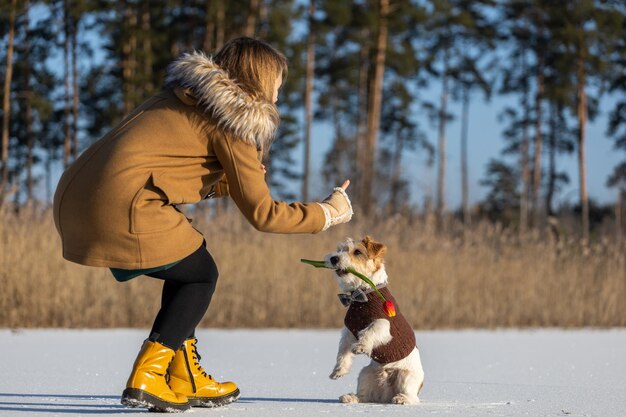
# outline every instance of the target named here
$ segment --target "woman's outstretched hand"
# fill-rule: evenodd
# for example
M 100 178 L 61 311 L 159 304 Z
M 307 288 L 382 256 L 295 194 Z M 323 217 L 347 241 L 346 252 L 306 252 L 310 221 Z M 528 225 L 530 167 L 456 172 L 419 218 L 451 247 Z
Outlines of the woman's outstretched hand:
M 350 184 L 350 180 L 346 180 L 340 187 L 335 187 L 332 193 L 320 203 L 319 203 L 325 213 L 326 221 L 324 228 L 321 230 L 325 230 L 332 226 L 350 221 L 353 215 L 353 211 L 351 203 L 346 191 Z

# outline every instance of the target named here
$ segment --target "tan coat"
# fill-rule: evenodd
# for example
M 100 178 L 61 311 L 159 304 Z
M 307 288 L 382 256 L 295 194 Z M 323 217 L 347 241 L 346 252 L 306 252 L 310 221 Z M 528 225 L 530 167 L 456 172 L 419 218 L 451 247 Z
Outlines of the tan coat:
M 197 203 L 214 191 L 221 195 L 228 193 L 249 222 L 258 230 L 279 233 L 316 233 L 324 228 L 326 220 L 324 212 L 318 204 L 285 203 L 272 200 L 257 156 L 268 149 L 278 122 L 277 110 L 271 103 L 253 99 L 245 93 L 203 54 L 195 53 L 184 57 L 169 66 L 165 89 L 148 100 L 105 136 L 88 148 L 66 171 L 61 178 L 54 197 L 54 220 L 63 243 L 63 256 L 68 260 L 86 265 L 130 269 L 150 268 L 171 263 L 186 257 L 201 245 L 203 237 L 175 206 L 180 204 Z

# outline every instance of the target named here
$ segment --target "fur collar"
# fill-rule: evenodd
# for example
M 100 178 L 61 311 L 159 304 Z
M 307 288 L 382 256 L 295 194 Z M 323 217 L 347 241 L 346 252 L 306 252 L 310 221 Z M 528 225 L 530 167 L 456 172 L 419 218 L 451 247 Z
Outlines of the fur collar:
M 235 80 L 231 79 L 226 71 L 220 68 L 213 62 L 212 58 L 199 51 L 195 51 L 183 55 L 168 66 L 164 87 L 174 89 L 183 89 L 195 99 L 195 103 L 201 110 L 217 120 L 218 126 L 228 131 L 241 140 L 249 144 L 255 145 L 260 152 L 267 153 L 273 140 L 279 121 L 279 114 L 275 105 L 261 98 L 254 98 L 240 87 Z

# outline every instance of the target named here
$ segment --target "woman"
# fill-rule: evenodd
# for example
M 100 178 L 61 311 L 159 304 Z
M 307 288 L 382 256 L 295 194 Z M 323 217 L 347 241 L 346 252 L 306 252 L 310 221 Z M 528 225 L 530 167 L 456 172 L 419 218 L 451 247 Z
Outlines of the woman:
M 161 308 L 135 362 L 122 397 L 123 404 L 161 411 L 181 411 L 193 406 L 212 406 L 230 403 L 238 398 L 239 390 L 233 382 L 219 383 L 202 369 L 196 349 L 195 329 L 208 308 L 218 277 L 216 265 L 206 248 L 203 236 L 177 208 L 177 204 L 196 203 L 208 197 L 229 195 L 246 218 L 258 231 L 280 233 L 316 233 L 351 219 L 352 207 L 345 191 L 350 181 L 338 187 L 321 203 L 286 203 L 273 200 L 266 184 L 261 159 L 268 152 L 279 122 L 279 115 L 275 104 L 279 88 L 287 72 L 286 58 L 266 43 L 249 38 L 238 38 L 229 42 L 212 58 L 198 52 L 184 55 L 169 66 L 164 89 L 141 105 L 110 132 L 86 150 L 62 176 L 54 198 L 55 223 L 63 242 L 63 257 L 79 264 L 111 268 L 116 279 L 124 281 L 143 274 L 164 281 Z

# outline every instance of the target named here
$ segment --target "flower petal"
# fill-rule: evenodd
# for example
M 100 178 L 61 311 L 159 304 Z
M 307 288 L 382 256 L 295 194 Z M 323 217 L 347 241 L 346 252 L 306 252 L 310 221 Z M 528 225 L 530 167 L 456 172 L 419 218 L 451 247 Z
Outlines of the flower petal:
M 392 301 L 388 300 L 384 302 L 383 306 L 384 310 L 388 317 L 395 317 L 396 315 L 396 311 L 395 306 Z

